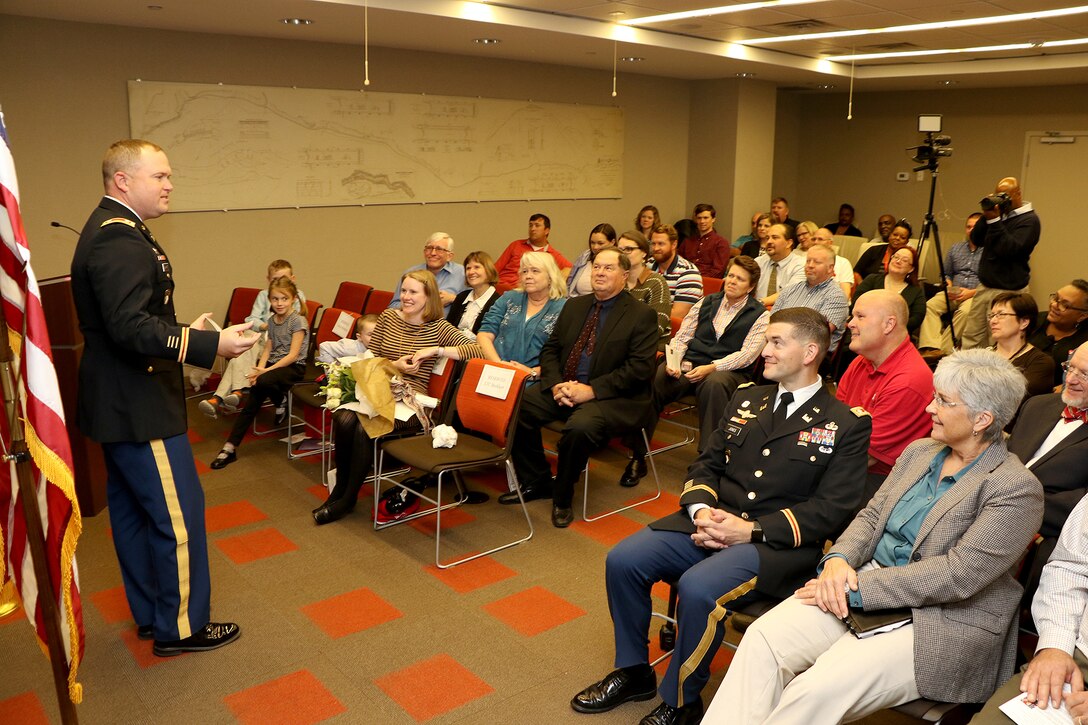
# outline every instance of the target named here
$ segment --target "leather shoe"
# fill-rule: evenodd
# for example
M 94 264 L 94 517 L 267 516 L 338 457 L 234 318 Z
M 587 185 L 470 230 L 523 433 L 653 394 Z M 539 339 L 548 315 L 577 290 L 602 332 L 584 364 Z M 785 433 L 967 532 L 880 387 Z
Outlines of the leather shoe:
M 625 668 L 617 669 L 607 675 L 604 679 L 589 686 L 574 696 L 570 703 L 572 708 L 578 712 L 592 714 L 607 712 L 624 703 L 652 699 L 656 694 L 656 675 L 651 668 L 647 667 L 642 675 L 631 675 Z
M 642 477 L 647 474 L 647 465 L 645 457 L 635 454 L 628 463 L 620 480 L 620 485 L 624 487 L 633 487 L 637 485 Z
M 523 499 L 527 502 L 540 499 L 549 498 L 552 496 L 550 485 L 530 484 L 524 484 L 520 486 Z M 499 496 L 497 500 L 500 504 L 507 505 L 515 505 L 520 503 L 518 496 L 516 491 L 510 491 Z
M 680 708 L 673 707 L 663 702 L 640 721 L 640 725 L 697 725 L 702 718 L 703 708 L 701 700 L 697 700 Z
M 568 528 L 574 519 L 572 508 L 566 507 L 553 506 L 551 519 L 554 527 L 559 528 Z
M 353 510 L 355 501 L 345 498 L 341 498 L 323 505 L 313 512 L 313 517 L 317 525 L 324 525 L 338 520 L 342 518 Z
M 209 622 L 206 626 L 191 636 L 180 640 L 164 641 L 154 641 L 153 652 L 156 656 L 163 657 L 172 656 L 188 652 L 201 652 L 211 650 L 228 644 L 236 640 L 240 635 L 240 627 L 234 623 L 217 623 Z
M 211 463 L 210 466 L 213 469 L 218 470 L 223 468 L 237 460 L 237 456 L 235 451 L 221 451 Z
M 150 640 L 154 638 L 153 625 L 139 625 L 137 629 L 137 637 L 141 640 Z

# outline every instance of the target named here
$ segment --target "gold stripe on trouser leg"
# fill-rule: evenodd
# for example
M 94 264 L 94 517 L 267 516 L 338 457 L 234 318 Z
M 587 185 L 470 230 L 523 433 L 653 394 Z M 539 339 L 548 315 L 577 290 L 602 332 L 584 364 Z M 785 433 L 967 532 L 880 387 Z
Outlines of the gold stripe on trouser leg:
M 758 577 L 753 577 L 716 600 L 716 606 L 708 615 L 706 628 L 699 643 L 687 660 L 680 665 L 678 676 L 678 682 L 677 707 L 684 707 L 683 685 L 687 677 L 693 673 L 706 654 L 713 640 L 716 629 L 729 612 L 726 605 L 747 594 L 753 589 Z
M 177 543 L 176 550 L 179 602 L 177 621 L 179 639 L 184 639 L 192 635 L 188 618 L 188 606 L 190 593 L 189 566 L 188 533 L 180 505 L 172 471 L 164 443 L 161 439 L 149 441 L 156 465 L 159 474 L 165 501 L 170 517 L 175 539 Z

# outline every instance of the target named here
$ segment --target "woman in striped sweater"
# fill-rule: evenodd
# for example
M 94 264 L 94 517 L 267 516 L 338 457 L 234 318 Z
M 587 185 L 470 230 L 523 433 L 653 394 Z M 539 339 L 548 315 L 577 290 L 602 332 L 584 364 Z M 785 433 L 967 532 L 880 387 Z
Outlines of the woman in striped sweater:
M 425 393 L 436 359 L 441 357 L 457 360 L 483 356 L 480 347 L 444 319 L 440 294 L 434 277 L 428 270 L 417 270 L 406 273 L 401 282 L 401 308 L 382 311 L 371 337 L 370 349 L 376 356 L 388 359 L 417 393 Z M 333 430 L 337 476 L 337 484 L 324 504 L 312 512 L 318 526 L 338 520 L 353 510 L 362 484 L 369 474 L 373 457 L 374 443 L 362 427 L 358 415 L 354 411 L 340 410 L 334 414 Z M 419 426 L 419 422 L 414 418 L 406 422 L 396 421 L 396 431 Z

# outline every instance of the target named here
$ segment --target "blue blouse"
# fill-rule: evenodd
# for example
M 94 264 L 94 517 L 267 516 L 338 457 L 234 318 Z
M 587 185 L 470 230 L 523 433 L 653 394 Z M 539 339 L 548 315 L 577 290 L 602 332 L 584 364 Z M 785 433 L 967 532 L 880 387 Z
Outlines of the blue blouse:
M 494 346 L 501 360 L 518 362 L 530 367 L 539 366 L 539 358 L 543 345 L 551 334 L 566 299 L 550 299 L 539 312 L 527 321 L 525 315 L 528 300 L 526 292 L 514 290 L 506 293 L 497 299 L 486 314 L 479 329 L 480 333 L 490 333 L 495 336 Z

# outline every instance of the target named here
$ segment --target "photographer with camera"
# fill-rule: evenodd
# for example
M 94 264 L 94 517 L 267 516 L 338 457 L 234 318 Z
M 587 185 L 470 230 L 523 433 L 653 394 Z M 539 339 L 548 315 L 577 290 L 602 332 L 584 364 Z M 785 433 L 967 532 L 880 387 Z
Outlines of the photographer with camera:
M 963 330 L 962 349 L 990 346 L 990 332 L 986 316 L 994 297 L 1004 291 L 1027 292 L 1030 275 L 1029 258 L 1040 238 L 1041 222 L 1030 203 L 1023 202 L 1018 179 L 1007 176 L 998 182 L 994 194 L 983 198 L 980 203 L 984 220 L 976 224 L 971 234 L 971 243 L 982 249 L 978 270 L 979 284 Z

